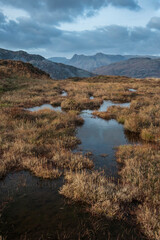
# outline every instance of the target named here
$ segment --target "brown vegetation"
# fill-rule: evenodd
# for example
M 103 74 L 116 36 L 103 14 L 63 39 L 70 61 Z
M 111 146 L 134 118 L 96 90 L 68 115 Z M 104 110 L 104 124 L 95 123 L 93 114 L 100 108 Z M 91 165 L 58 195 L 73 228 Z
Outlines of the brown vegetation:
M 133 197 L 140 202 L 140 203 L 136 211 L 136 216 L 142 227 L 144 231 L 150 238 L 150 239 L 154 239 L 158 240 L 160 236 L 160 177 L 160 150 L 152 147 L 148 145 L 141 146 L 123 146 L 119 147 L 117 154 L 117 159 L 122 165 L 120 172 L 121 179 L 123 186 L 130 186 L 135 189 L 136 195 Z
M 20 61 L 4 60 L 0 60 L 0 77 L 13 77 L 11 78 L 18 76 L 18 77 L 33 78 L 31 79 L 38 78 L 50 78 L 49 74 L 35 67 L 33 67 L 33 65 L 29 63 L 25 63 Z
M 112 181 L 106 178 L 104 174 L 96 171 L 92 171 L 92 173 L 90 173 L 86 171 L 82 171 L 77 173 L 69 172 L 66 173 L 65 178 L 68 182 L 61 188 L 60 193 L 64 195 L 68 198 L 70 198 L 76 201 L 80 201 L 89 204 L 91 212 L 97 214 L 103 214 L 108 217 L 121 216 L 121 212 L 120 205 L 122 201 L 130 201 L 134 195 L 134 191 L 130 191 L 130 194 L 128 194 L 128 188 L 124 188 L 117 185 Z
M 61 169 L 64 168 L 68 168 L 73 170 L 87 168 L 91 168 L 93 165 L 91 161 L 79 154 L 74 154 L 69 150 L 72 148 L 79 142 L 74 136 L 74 131 L 76 126 L 83 123 L 82 119 L 72 112 L 66 113 L 60 113 L 53 111 L 47 110 L 31 113 L 17 108 L 13 109 L 2 109 L 0 113 L 1 143 L 1 166 L 0 171 L 1 177 L 6 174 L 7 171 L 14 169 L 29 169 L 37 176 L 47 178 L 57 177 L 61 175 L 57 168 Z
M 60 193 L 76 201 L 85 202 L 92 213 L 102 214 L 108 217 L 125 217 L 126 206 L 129 214 L 132 214 L 132 209 L 136 210 L 136 216 L 146 234 L 149 238 L 158 240 L 160 236 L 159 215 L 160 202 L 159 195 L 159 168 L 160 153 L 158 149 L 160 138 L 160 79 L 131 79 L 123 77 L 100 76 L 87 79 L 72 79 L 61 81 L 54 81 L 48 78 L 33 78 L 12 77 L 1 74 L 0 83 L 0 129 L 1 133 L 0 138 L 0 178 L 6 175 L 9 171 L 25 169 L 29 170 L 38 177 L 47 178 L 57 178 L 67 169 L 65 174 L 66 182 L 62 188 Z M 117 154 L 117 159 L 121 166 L 119 174 L 121 179 L 118 185 L 103 174 L 94 171 L 90 172 L 84 169 L 93 167 L 93 162 L 86 156 L 71 151 L 79 142 L 75 135 L 75 130 L 77 126 L 83 124 L 83 120 L 78 115 L 82 109 L 97 109 L 104 100 L 111 100 L 115 102 L 131 102 L 130 108 L 123 108 L 118 106 L 110 107 L 107 112 L 100 113 L 96 112 L 93 114 L 108 120 L 113 118 L 124 124 L 125 129 L 138 134 L 146 141 L 152 142 L 156 142 L 157 146 L 146 145 L 136 146 L 127 146 L 119 147 Z M 60 106 L 67 112 L 58 112 L 47 110 L 35 112 L 30 112 L 25 110 L 26 108 L 40 105 L 44 103 L 49 103 L 55 106 Z M 67 91 L 68 97 L 61 96 L 62 90 Z M 129 92 L 130 88 L 136 89 L 138 92 Z M 92 101 L 89 96 L 95 96 Z M 135 200 L 138 204 L 134 205 Z
M 95 214 L 102 214 L 108 217 L 124 218 L 127 214 L 133 215 L 133 208 L 138 222 L 139 222 L 143 231 L 149 238 L 158 240 L 160 235 L 160 182 L 159 178 L 160 174 L 160 150 L 159 150 L 148 145 L 140 146 L 130 146 L 119 146 L 117 153 L 117 160 L 121 165 L 121 169 L 119 173 L 121 178 L 119 184 L 116 183 L 106 178 L 106 176 L 102 173 L 92 171 L 92 173 L 85 171 L 76 173 L 70 172 L 66 173 L 65 179 L 67 181 L 60 191 L 61 194 L 73 200 L 87 203 L 91 212 Z M 134 205 L 136 201 L 138 204 Z M 128 206 L 127 208 L 123 206 Z
M 139 97 L 135 100 L 132 101 L 131 104 L 130 108 L 123 108 L 119 106 L 113 106 L 108 108 L 107 112 L 94 112 L 94 115 L 106 119 L 106 120 L 115 119 L 119 122 L 124 124 L 124 128 L 129 131 L 132 132 L 139 134 L 142 139 L 146 141 L 155 142 L 160 142 L 160 97 L 158 94 L 154 96 Z

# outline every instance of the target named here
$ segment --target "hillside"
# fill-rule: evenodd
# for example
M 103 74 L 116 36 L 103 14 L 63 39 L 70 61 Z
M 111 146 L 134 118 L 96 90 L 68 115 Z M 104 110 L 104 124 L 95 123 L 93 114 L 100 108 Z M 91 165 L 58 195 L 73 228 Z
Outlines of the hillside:
M 33 65 L 29 63 L 25 63 L 20 61 L 4 60 L 0 60 L 0 78 L 5 77 L 22 77 L 35 79 L 36 78 L 41 79 L 45 78 L 49 79 L 50 78 L 49 74 L 46 73 L 38 68 L 34 67 Z
M 93 73 L 90 73 L 84 70 L 74 67 L 59 63 L 55 63 L 50 61 L 39 55 L 29 54 L 27 52 L 21 51 L 13 51 L 2 49 L 0 49 L 0 59 L 4 60 L 17 60 L 30 63 L 39 68 L 47 73 L 54 79 L 64 79 L 72 77 L 90 77 L 94 75 Z
M 155 77 L 159 78 L 160 76 L 160 58 L 155 59 L 147 58 L 135 58 L 116 63 L 110 64 L 110 65 L 95 69 L 94 72 L 95 73 L 99 75 L 108 75 L 123 76 L 139 78 L 151 77 Z

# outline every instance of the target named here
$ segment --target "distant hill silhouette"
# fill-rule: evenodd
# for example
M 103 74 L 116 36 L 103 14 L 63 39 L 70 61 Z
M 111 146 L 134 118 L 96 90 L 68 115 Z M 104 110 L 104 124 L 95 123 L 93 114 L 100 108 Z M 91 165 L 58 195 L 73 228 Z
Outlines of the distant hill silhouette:
M 154 77 L 160 78 L 160 58 L 155 59 L 147 58 L 133 58 L 135 59 L 131 59 L 124 61 L 112 64 L 99 68 L 95 69 L 94 72 L 95 73 L 99 75 L 108 75 L 123 76 L 139 78 Z
M 99 53 L 96 54 L 92 56 L 80 55 L 75 54 L 71 59 L 70 59 L 59 57 L 55 58 L 57 57 L 50 58 L 51 61 L 59 62 L 77 67 L 85 70 L 93 72 L 95 69 L 100 67 L 109 65 L 113 63 L 124 61 L 133 58 L 138 58 L 141 56 L 133 55 L 114 55 Z M 153 56 L 148 56 L 151 58 L 156 58 Z M 145 55 L 144 57 L 146 57 Z
M 89 71 L 93 71 L 93 69 L 110 64 L 114 62 L 122 61 L 129 58 L 126 57 L 121 55 L 109 55 L 101 53 L 97 53 L 97 54 L 92 56 L 80 55 L 75 54 L 71 59 L 63 58 L 50 58 L 50 60 L 59 62 L 63 63 L 76 67 L 78 67 L 85 70 Z

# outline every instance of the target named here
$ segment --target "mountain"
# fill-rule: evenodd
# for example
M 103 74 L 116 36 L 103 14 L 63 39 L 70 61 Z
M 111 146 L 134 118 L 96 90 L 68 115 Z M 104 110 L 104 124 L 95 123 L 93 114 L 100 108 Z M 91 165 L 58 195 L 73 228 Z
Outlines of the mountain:
M 20 51 L 12 51 L 4 49 L 0 49 L 0 59 L 4 60 L 8 59 L 9 60 L 17 60 L 30 63 L 44 71 L 49 74 L 52 78 L 57 79 L 64 79 L 72 77 L 89 77 L 94 76 L 94 74 L 78 68 L 59 63 L 55 63 L 51 61 L 46 59 L 43 57 L 39 55 L 31 54 L 26 53 L 28 52 Z
M 71 59 L 63 58 L 50 58 L 51 61 L 59 62 L 63 63 L 76 67 L 92 72 L 97 68 L 104 66 L 110 65 L 110 64 L 123 61 L 128 60 L 132 58 L 137 58 L 141 57 L 137 55 L 112 55 L 100 53 L 96 53 L 98 54 L 92 56 L 80 55 L 75 54 Z M 141 56 L 143 57 L 157 58 L 158 57 L 152 56 Z
M 64 57 L 52 57 L 47 59 L 53 62 L 60 63 L 67 64 L 67 63 L 69 59 L 68 59 Z
M 50 78 L 49 74 L 48 74 L 41 70 L 35 67 L 31 64 L 29 63 L 25 63 L 21 61 L 5 60 L 0 60 L 0 76 L 3 77 L 8 77 L 8 78 L 12 76 L 13 77 L 22 77 L 35 79 L 36 78 L 40 79 L 39 78 L 43 79 Z
M 67 64 L 72 65 L 76 67 L 78 66 L 83 69 L 90 71 L 93 71 L 93 69 L 103 66 L 108 65 L 112 63 L 122 61 L 126 59 L 126 57 L 119 55 L 108 55 L 101 53 L 97 53 L 96 55 L 92 56 L 79 55 L 75 54 L 67 63 Z
M 154 77 L 160 78 L 160 58 L 150 59 L 152 58 L 133 58 L 128 60 L 116 63 L 110 64 L 110 65 L 95 69 L 94 72 L 95 74 L 102 75 L 109 75 L 124 76 L 137 78 Z
M 92 56 L 80 55 L 75 54 L 71 59 L 69 59 L 65 58 L 65 60 L 60 58 L 50 58 L 52 61 L 52 59 L 57 62 L 57 61 L 63 63 L 76 67 L 89 71 L 93 71 L 93 69 L 103 66 L 108 65 L 112 63 L 122 61 L 128 59 L 127 56 L 117 55 L 109 55 L 101 53 L 97 53 L 97 54 Z

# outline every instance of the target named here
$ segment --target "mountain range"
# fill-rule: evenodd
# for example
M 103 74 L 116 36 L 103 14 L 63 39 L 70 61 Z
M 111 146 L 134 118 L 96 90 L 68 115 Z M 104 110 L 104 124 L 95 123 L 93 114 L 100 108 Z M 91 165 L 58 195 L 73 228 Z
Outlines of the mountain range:
M 87 71 L 92 71 L 96 68 L 103 66 L 108 65 L 112 63 L 122 61 L 130 58 L 129 56 L 115 55 L 109 55 L 101 53 L 97 53 L 97 54 L 92 56 L 80 55 L 75 54 L 71 59 L 55 57 L 50 58 L 48 59 L 54 62 L 59 62 L 76 67 L 81 68 Z
M 66 65 L 61 63 L 56 63 L 44 58 L 45 57 L 39 56 L 41 55 L 30 54 L 24 51 L 12 51 L 4 49 L 0 49 L 0 59 L 5 60 L 13 60 L 31 63 L 34 66 L 44 71 L 49 74 L 51 78 L 56 79 L 64 79 L 72 77 L 89 77 L 94 76 L 94 74 L 84 70 L 71 66 Z
M 66 64 L 81 68 L 94 73 L 98 75 L 116 75 L 139 78 L 152 77 L 160 77 L 160 68 L 159 63 L 160 59 L 156 56 L 149 56 L 127 55 L 112 55 L 100 53 L 96 53 L 98 54 L 91 56 L 79 55 L 75 54 L 71 59 L 63 58 L 51 58 L 51 61 L 55 61 L 62 62 Z
M 114 55 L 99 53 L 96 54 L 91 56 L 82 55 L 78 55 L 76 54 L 70 59 L 69 59 L 62 57 L 53 57 L 48 59 L 52 61 L 69 65 L 83 69 L 87 71 L 94 72 L 95 69 L 100 67 L 109 65 L 113 63 L 119 62 L 131 59 L 132 58 L 139 58 L 141 57 L 137 55 Z M 153 58 L 157 58 L 154 56 L 142 56 L 141 58 L 148 57 Z
M 153 59 L 149 58 L 133 58 L 128 60 L 127 60 L 111 64 L 107 66 L 101 67 L 94 70 L 94 73 L 100 75 L 105 75 L 124 76 L 138 78 L 154 77 L 159 78 L 160 78 L 160 58 Z
M 160 58 L 154 56 L 150 56 L 118 55 L 109 55 L 101 53 L 97 53 L 96 55 L 91 56 L 79 55 L 75 54 L 70 60 L 64 57 L 56 57 L 50 58 L 50 60 L 43 57 L 39 55 L 34 54 L 30 54 L 24 51 L 13 51 L 2 49 L 0 49 L 0 59 L 5 60 L 13 60 L 25 62 L 29 63 L 38 68 L 44 71 L 49 74 L 51 78 L 56 79 L 65 79 L 73 77 L 91 77 L 97 75 L 109 75 L 133 77 L 137 78 L 154 77 L 160 78 Z M 56 60 L 58 62 L 52 62 Z

